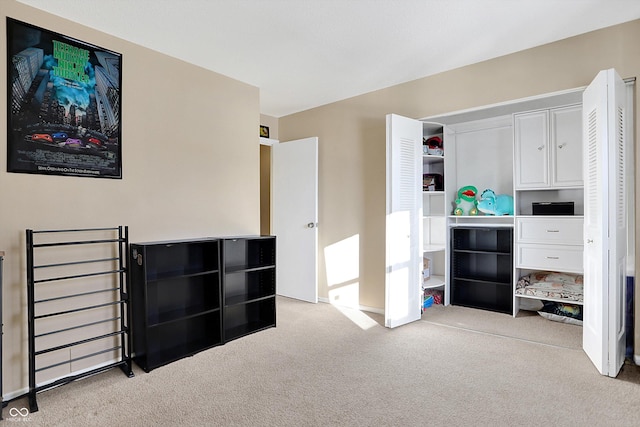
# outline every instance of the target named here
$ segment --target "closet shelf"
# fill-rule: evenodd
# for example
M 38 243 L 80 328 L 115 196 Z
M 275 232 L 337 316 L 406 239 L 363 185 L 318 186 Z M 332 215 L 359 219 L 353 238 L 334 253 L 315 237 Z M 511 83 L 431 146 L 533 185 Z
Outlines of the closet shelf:
M 423 281 L 422 288 L 423 289 L 429 289 L 443 287 L 445 284 L 445 277 L 443 276 L 437 275 L 433 275 L 428 279 Z
M 578 301 L 564 298 L 544 297 L 528 295 L 526 295 L 515 293 L 515 297 L 519 298 L 523 298 L 537 300 L 542 300 L 569 304 L 576 305 L 584 305 L 584 301 Z

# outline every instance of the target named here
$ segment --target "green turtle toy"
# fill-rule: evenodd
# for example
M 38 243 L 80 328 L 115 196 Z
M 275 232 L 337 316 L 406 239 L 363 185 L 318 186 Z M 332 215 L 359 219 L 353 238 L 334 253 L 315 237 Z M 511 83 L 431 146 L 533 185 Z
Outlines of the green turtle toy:
M 458 190 L 458 196 L 455 202 L 456 206 L 453 213 L 457 216 L 464 216 L 469 215 L 473 216 L 478 215 L 477 202 L 476 198 L 477 192 L 477 188 L 473 186 L 464 186 Z

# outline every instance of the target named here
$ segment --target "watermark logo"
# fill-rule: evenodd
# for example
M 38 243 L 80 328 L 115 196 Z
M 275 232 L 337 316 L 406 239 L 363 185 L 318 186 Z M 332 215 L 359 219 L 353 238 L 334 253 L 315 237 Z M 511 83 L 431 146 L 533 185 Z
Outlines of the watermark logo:
M 6 418 L 7 421 L 16 421 L 20 422 L 25 421 L 30 421 L 29 414 L 29 410 L 26 408 L 17 408 L 13 407 L 9 409 L 9 414 L 10 418 Z

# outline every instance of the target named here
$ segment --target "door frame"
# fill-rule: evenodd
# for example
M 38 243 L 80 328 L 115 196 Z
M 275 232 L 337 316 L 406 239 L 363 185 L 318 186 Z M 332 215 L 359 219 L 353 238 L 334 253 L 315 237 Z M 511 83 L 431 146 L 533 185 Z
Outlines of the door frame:
M 315 164 L 315 208 L 312 217 L 304 224 L 309 224 L 313 223 L 313 230 L 309 230 L 313 235 L 314 245 L 313 254 L 308 258 L 313 260 L 313 273 L 309 272 L 307 273 L 313 276 L 313 282 L 299 296 L 297 293 L 291 294 L 281 294 L 278 291 L 278 277 L 282 272 L 282 267 L 276 270 L 276 293 L 288 297 L 296 298 L 308 302 L 317 303 L 318 299 L 318 234 L 317 230 L 318 218 L 318 137 L 313 137 L 290 141 L 281 143 L 279 140 L 260 137 L 260 144 L 271 148 L 268 151 L 269 161 L 261 160 L 261 204 L 268 204 L 268 206 L 261 206 L 261 213 L 268 212 L 269 217 L 268 224 L 268 231 L 261 227 L 263 233 L 273 234 L 274 230 L 273 187 L 274 183 L 273 178 L 274 171 L 273 166 L 273 148 L 284 144 L 313 140 L 315 145 L 315 159 L 311 159 Z M 276 247 L 277 252 L 281 252 L 282 246 L 284 244 L 281 240 L 277 240 Z M 263 185 L 262 180 L 267 178 L 269 181 L 268 185 Z M 282 266 L 282 260 L 278 259 L 277 266 Z M 262 168 L 268 168 L 267 172 Z M 260 223 L 264 223 L 262 217 Z M 268 190 L 268 194 L 263 193 Z M 278 258 L 282 257 L 281 253 Z

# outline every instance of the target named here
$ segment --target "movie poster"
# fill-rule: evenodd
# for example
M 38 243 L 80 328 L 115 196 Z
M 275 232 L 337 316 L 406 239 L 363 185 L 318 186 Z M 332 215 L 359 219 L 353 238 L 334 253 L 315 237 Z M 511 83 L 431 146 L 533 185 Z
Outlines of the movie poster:
M 120 54 L 101 48 L 9 18 L 7 18 L 8 133 L 7 146 L 7 172 L 110 178 L 121 178 L 121 68 L 122 58 Z

